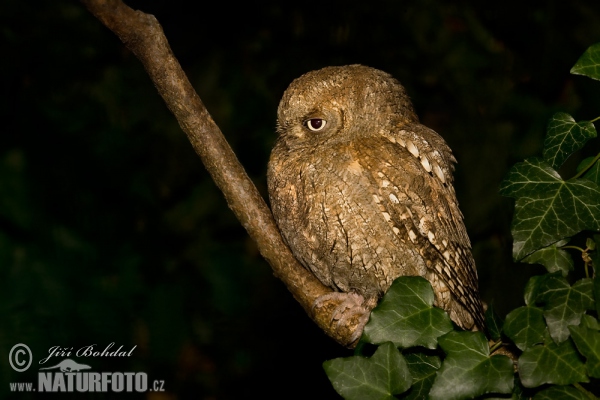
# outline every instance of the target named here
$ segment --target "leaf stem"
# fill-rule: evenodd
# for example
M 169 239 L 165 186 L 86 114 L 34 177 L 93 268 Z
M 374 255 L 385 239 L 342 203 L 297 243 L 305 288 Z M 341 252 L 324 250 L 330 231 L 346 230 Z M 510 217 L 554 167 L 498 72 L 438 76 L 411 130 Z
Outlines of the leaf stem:
M 498 342 L 494 343 L 490 349 L 490 354 L 491 354 L 496 351 L 496 350 L 502 346 L 502 342 L 500 339 Z
M 598 120 L 600 120 L 600 116 L 597 117 L 590 121 L 588 121 L 592 123 Z
M 585 270 L 586 278 L 590 278 L 589 270 L 588 265 L 586 262 L 584 265 Z
M 562 246 L 561 249 L 574 249 L 579 251 L 583 253 L 586 251 L 582 248 L 577 246 L 569 245 L 567 246 Z
M 576 174 L 573 178 L 574 179 L 576 179 L 580 177 L 596 163 L 600 158 L 600 153 L 595 156 L 595 157 L 589 165 L 584 168 Z
M 590 270 L 592 264 L 591 259 L 588 253 L 592 250 L 588 247 L 584 249 L 580 247 L 572 245 L 567 245 L 569 246 L 564 246 L 560 248 L 563 249 L 574 249 L 580 251 L 582 254 L 582 258 L 584 262 L 585 273 L 587 278 L 591 277 L 590 276 L 589 270 Z
M 573 386 L 585 395 L 590 399 L 594 400 L 598 400 L 598 396 L 597 398 L 595 395 L 584 388 L 580 384 L 576 382 L 577 383 L 573 383 Z

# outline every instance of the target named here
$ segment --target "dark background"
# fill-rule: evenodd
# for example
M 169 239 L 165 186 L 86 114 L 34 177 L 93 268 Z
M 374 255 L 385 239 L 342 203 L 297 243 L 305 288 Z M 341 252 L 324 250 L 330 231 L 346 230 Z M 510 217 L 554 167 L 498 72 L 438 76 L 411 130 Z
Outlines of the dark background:
M 112 342 L 128 349 L 137 346 L 130 359 L 75 358 L 98 371 L 143 371 L 166 382 L 168 394 L 145 396 L 152 399 L 337 398 L 320 365 L 324 360 L 352 354 L 321 333 L 278 281 L 224 201 L 137 59 L 77 1 L 30 2 L 5 0 L 0 5 L 0 79 L 2 91 L 0 114 L 0 367 L 1 395 L 11 381 L 35 381 L 38 364 L 52 345 L 77 348 L 95 343 L 100 350 Z M 541 267 L 512 263 L 510 233 L 512 201 L 498 195 L 498 186 L 513 162 L 540 154 L 547 119 L 556 111 L 570 112 L 577 119 L 592 119 L 600 114 L 600 83 L 568 72 L 585 49 L 600 40 L 600 1 L 495 2 L 393 1 L 379 2 L 263 2 L 259 5 L 213 2 L 208 9 L 182 1 L 139 1 L 127 4 L 157 16 L 174 51 L 195 88 L 261 192 L 266 196 L 265 168 L 275 137 L 274 129 L 277 104 L 288 83 L 305 72 L 326 66 L 359 63 L 386 70 L 406 86 L 422 121 L 445 137 L 457 157 L 456 189 L 478 264 L 482 297 L 503 315 L 522 303 L 523 284 Z M 9 349 L 18 342 L 30 345 L 35 363 L 27 373 L 14 373 L 7 362 Z M 577 160 L 571 160 L 562 172 L 568 177 Z M 598 152 L 597 139 L 587 149 Z

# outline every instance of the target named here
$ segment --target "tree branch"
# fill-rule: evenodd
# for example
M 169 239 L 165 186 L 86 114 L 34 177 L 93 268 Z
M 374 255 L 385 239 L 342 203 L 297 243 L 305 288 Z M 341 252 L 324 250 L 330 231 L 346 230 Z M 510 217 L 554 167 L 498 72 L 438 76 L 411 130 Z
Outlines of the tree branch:
M 182 70 L 165 37 L 162 28 L 154 16 L 130 8 L 119 0 L 81 0 L 93 15 L 118 36 L 125 45 L 141 61 L 154 84 L 169 109 L 174 115 L 211 176 L 224 195 L 229 207 L 256 243 L 261 254 L 268 261 L 277 277 L 281 279 L 295 298 L 315 322 L 330 336 L 343 345 L 352 346 L 350 340 L 359 320 L 350 317 L 344 324 L 333 321 L 332 314 L 338 305 L 332 301 L 323 303 L 319 308 L 313 308 L 314 300 L 332 291 L 320 283 L 311 273 L 298 263 L 283 240 L 268 207 L 241 165 L 218 127 L 213 120 Z

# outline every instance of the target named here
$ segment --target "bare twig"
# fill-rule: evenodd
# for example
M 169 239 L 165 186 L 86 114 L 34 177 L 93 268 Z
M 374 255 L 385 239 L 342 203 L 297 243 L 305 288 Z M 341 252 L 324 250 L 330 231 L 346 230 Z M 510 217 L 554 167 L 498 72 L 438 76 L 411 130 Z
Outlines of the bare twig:
M 323 285 L 308 271 L 299 264 L 283 241 L 267 205 L 248 176 L 187 78 L 173 54 L 160 25 L 154 16 L 130 8 L 119 0 L 81 0 L 91 13 L 119 37 L 129 50 L 133 52 L 142 63 L 166 104 L 174 115 L 211 176 L 223 193 L 229 206 L 249 234 L 256 242 L 260 252 L 271 266 L 276 276 L 280 278 L 313 320 L 330 336 L 341 344 L 349 345 L 349 339 L 356 328 L 357 320 L 348 320 L 346 324 L 332 323 L 332 314 L 337 304 L 325 303 L 317 309 L 313 309 L 315 298 L 332 291 Z

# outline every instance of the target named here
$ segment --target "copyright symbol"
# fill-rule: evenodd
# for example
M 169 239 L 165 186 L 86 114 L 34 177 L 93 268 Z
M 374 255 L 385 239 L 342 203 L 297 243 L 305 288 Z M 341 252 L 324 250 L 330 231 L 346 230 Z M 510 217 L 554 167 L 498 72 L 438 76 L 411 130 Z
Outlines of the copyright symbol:
M 15 371 L 20 372 L 26 371 L 30 366 L 32 362 L 32 353 L 29 347 L 24 344 L 20 343 L 13 346 L 10 351 L 9 356 L 9 361 L 10 365 Z M 24 354 L 28 353 L 28 361 Z M 12 357 L 14 352 L 14 358 Z

